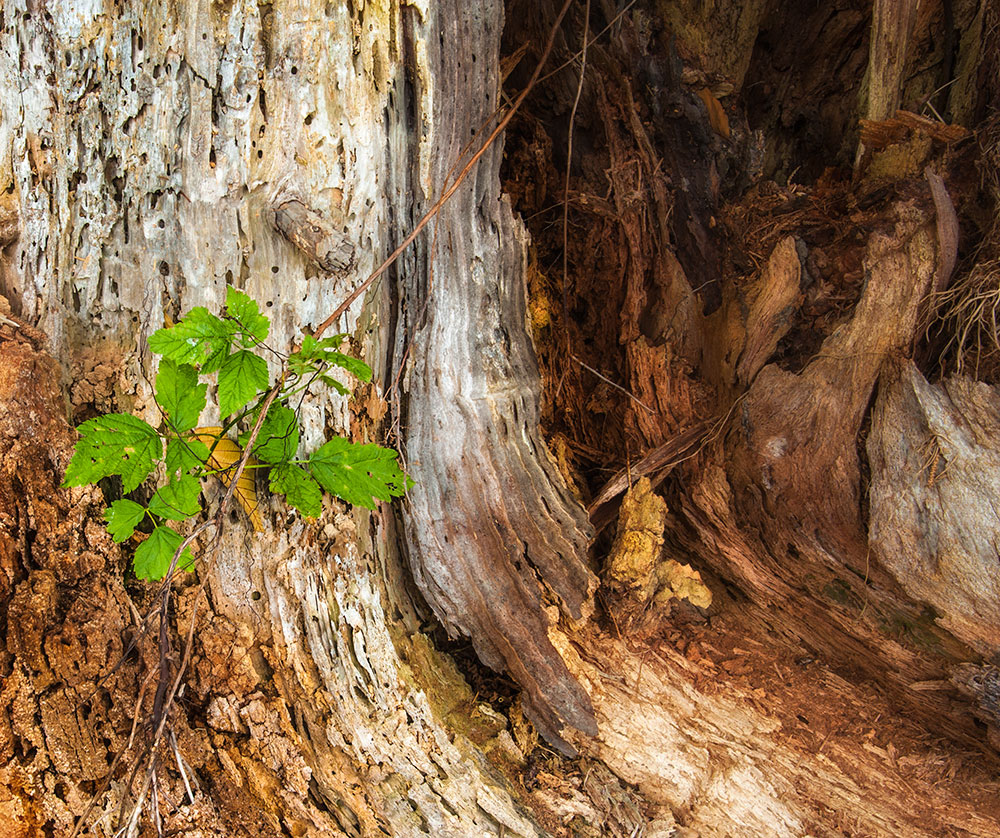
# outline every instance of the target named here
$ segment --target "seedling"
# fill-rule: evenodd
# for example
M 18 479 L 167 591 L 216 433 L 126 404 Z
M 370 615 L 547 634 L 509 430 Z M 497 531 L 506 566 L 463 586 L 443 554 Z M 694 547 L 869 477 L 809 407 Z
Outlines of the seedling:
M 368 383 L 373 371 L 361 361 L 341 352 L 345 334 L 319 340 L 306 335 L 300 348 L 289 356 L 277 381 L 272 383 L 263 355 L 271 323 L 252 298 L 230 286 L 223 315 L 215 316 L 202 306 L 193 309 L 171 327 L 158 330 L 148 338 L 151 350 L 161 357 L 154 395 L 162 417 L 159 429 L 129 414 L 108 414 L 84 422 L 62 486 L 84 486 L 114 475 L 121 477 L 123 494 L 133 493 L 163 463 L 165 479 L 145 506 L 127 497 L 113 501 L 105 513 L 108 531 L 117 543 L 137 538 L 136 530 L 146 520 L 151 530 L 134 551 L 133 568 L 138 578 L 162 579 L 184 537 L 172 522 L 184 522 L 203 514 L 202 480 L 215 476 L 230 484 L 252 434 L 243 428 L 255 425 L 273 387 L 280 388 L 267 410 L 234 493 L 256 530 L 263 528 L 255 491 L 254 470 L 268 470 L 270 492 L 284 495 L 287 503 L 308 518 L 320 517 L 324 490 L 356 506 L 374 509 L 379 502 L 402 496 L 413 482 L 399 467 L 396 451 L 374 444 L 357 444 L 341 437 L 332 438 L 305 459 L 297 459 L 301 432 L 291 400 L 318 382 L 348 395 L 349 389 L 330 373 L 337 367 Z M 208 402 L 209 377 L 215 375 L 220 427 L 197 427 Z M 179 558 L 178 567 L 190 569 L 195 561 L 188 549 Z

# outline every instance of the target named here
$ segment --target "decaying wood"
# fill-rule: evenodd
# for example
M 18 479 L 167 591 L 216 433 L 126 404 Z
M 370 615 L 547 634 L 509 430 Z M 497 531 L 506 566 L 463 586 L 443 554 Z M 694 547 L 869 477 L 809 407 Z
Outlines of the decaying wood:
M 404 275 L 400 291 L 408 356 L 404 446 L 417 486 L 409 496 L 406 523 L 409 558 L 419 587 L 450 634 L 468 634 L 484 663 L 510 672 L 525 691 L 527 713 L 552 742 L 563 743 L 560 731 L 565 725 L 595 733 L 591 704 L 546 636 L 553 618 L 546 604 L 552 602 L 574 621 L 589 615 L 596 578 L 586 563 L 590 525 L 559 472 L 539 433 L 539 377 L 526 327 L 526 233 L 501 196 L 498 173 L 503 151 L 498 145 L 482 157 L 476 174 L 439 213 L 431 245 Z M 442 192 L 467 139 L 496 108 L 499 86 L 498 32 L 502 24 L 502 6 L 495 2 L 472 8 L 461 2 L 446 6 L 437 3 L 432 17 L 443 33 L 440 45 L 430 38 L 428 69 L 414 89 L 414 106 L 428 126 L 408 169 L 422 176 L 399 191 L 432 199 Z M 459 103 L 448 95 L 457 88 L 466 92 Z
M 98 522 L 103 499 L 99 490 L 55 491 L 75 437 L 64 418 L 58 364 L 16 331 L 0 339 L 0 568 L 0 601 L 5 629 L 0 655 L 3 676 L 0 686 L 0 817 L 4 832 L 14 838 L 37 835 L 33 824 L 46 824 L 57 834 L 67 834 L 87 801 L 79 782 L 103 777 L 107 771 L 106 754 L 125 746 L 130 711 L 129 702 L 108 701 L 109 696 L 131 694 L 140 674 L 136 660 L 130 660 L 108 678 L 108 662 L 121 659 L 130 622 L 129 600 L 117 571 L 117 549 Z M 58 783 L 65 784 L 62 796 L 46 791 Z
M 641 639 L 619 635 L 614 606 L 593 617 L 596 578 L 586 553 L 594 531 L 539 434 L 539 374 L 526 327 L 527 234 L 500 190 L 501 145 L 492 148 L 424 236 L 337 326 L 355 334 L 388 391 L 397 439 L 418 485 L 399 510 L 361 516 L 332 501 L 316 524 L 295 518 L 276 500 L 262 506 L 263 532 L 229 529 L 207 580 L 212 608 L 196 622 L 194 657 L 170 725 L 177 744 L 158 777 L 166 829 L 214 835 L 575 836 L 997 835 L 1000 795 L 981 725 L 997 726 L 996 622 L 993 583 L 965 580 L 989 565 L 991 489 L 965 461 L 992 462 L 996 394 L 957 380 L 932 386 L 899 364 L 918 330 L 921 302 L 949 259 L 925 188 L 909 190 L 867 231 L 867 281 L 863 297 L 797 373 L 773 363 L 805 286 L 808 255 L 786 232 L 742 297 L 721 293 L 719 204 L 726 150 L 697 90 L 729 114 L 732 143 L 750 145 L 731 100 L 759 54 L 789 56 L 817 72 L 788 74 L 760 111 L 845 128 L 841 118 L 785 103 L 787 89 L 849 96 L 868 20 L 852 3 L 791 16 L 811 38 L 764 43 L 756 28 L 782 32 L 762 3 L 731 5 L 716 19 L 691 11 L 676 51 L 658 43 L 646 9 L 613 28 L 614 45 L 593 44 L 582 101 L 599 117 L 578 144 L 599 184 L 572 197 L 591 214 L 579 261 L 592 267 L 569 296 L 598 295 L 590 320 L 596 353 L 621 349 L 620 385 L 636 397 L 609 439 L 642 441 L 633 472 L 671 478 L 670 515 L 656 515 L 641 558 L 643 594 L 661 591 L 663 559 L 695 563 L 716 604 L 671 623 L 666 609 L 650 614 Z M 0 613 L 8 627 L 0 647 L 0 820 L 18 838 L 67 833 L 94 788 L 109 780 L 91 826 L 99 834 L 131 799 L 124 776 L 107 768 L 133 727 L 141 744 L 152 699 L 140 686 L 156 664 L 156 645 L 135 628 L 144 589 L 126 583 L 129 555 L 104 532 L 101 491 L 57 489 L 72 444 L 60 379 L 74 420 L 117 409 L 156 418 L 147 335 L 196 304 L 218 307 L 230 282 L 262 302 L 279 352 L 343 302 L 333 284 L 310 281 L 317 268 L 340 270 L 347 252 L 329 218 L 345 219 L 361 275 L 373 270 L 447 186 L 466 141 L 500 102 L 502 4 L 279 3 L 185 4 L 153 12 L 145 4 L 7 3 L 1 71 L 0 202 L 4 202 L 0 284 L 18 328 L 0 324 Z M 516 714 L 498 714 L 429 639 L 427 603 L 452 635 L 468 635 L 483 661 L 514 676 L 540 732 L 582 761 L 553 762 Z M 324 394 L 301 404 L 306 448 L 332 427 L 381 437 L 356 406 Z M 168 630 L 183 636 L 193 615 L 194 586 L 181 579 Z M 873 482 L 869 502 L 857 441 L 880 380 L 868 446 Z M 741 327 L 717 335 L 700 312 L 723 301 Z M 591 506 L 597 521 L 631 482 L 626 468 Z M 940 551 L 910 531 L 934 507 Z M 58 363 L 29 334 L 24 325 L 45 327 Z M 422 603 L 394 545 L 404 542 Z M 735 398 L 713 400 L 698 375 Z M 957 591 L 930 584 L 942 568 Z M 717 36 L 733 23 L 738 51 Z M 885 487 L 903 469 L 901 499 Z M 705 428 L 719 401 L 726 423 Z M 138 648 L 105 679 L 133 638 Z M 683 66 L 703 46 L 706 67 Z M 968 516 L 952 508 L 974 493 Z M 780 136 L 770 166 L 790 147 Z
M 744 390 L 774 352 L 779 342 L 791 326 L 793 315 L 802 298 L 800 286 L 801 265 L 793 237 L 785 237 L 772 252 L 763 273 L 746 292 L 744 304 L 747 308 L 744 321 L 747 329 L 744 344 L 738 355 L 736 367 L 737 380 Z
M 616 500 L 639 478 L 650 477 L 654 487 L 658 486 L 671 467 L 680 463 L 689 457 L 708 432 L 708 422 L 701 422 L 681 434 L 651 451 L 642 458 L 617 474 L 603 487 L 588 507 L 588 514 L 593 525 L 598 532 L 614 519 L 617 507 Z
M 868 65 L 869 69 L 868 101 L 865 116 L 868 120 L 882 120 L 894 114 L 899 107 L 909 55 L 908 49 L 918 11 L 919 0 L 875 0 L 872 17 L 871 52 Z
M 873 554 L 914 600 L 926 602 L 935 609 L 937 621 L 987 659 L 1000 649 L 1000 581 L 996 572 L 997 546 L 1000 541 L 1000 494 L 994 478 L 1000 468 L 1000 395 L 986 384 L 959 377 L 931 386 L 909 361 L 886 371 L 876 402 L 867 447 L 871 470 L 869 538 Z
M 482 744 L 501 731 L 495 720 L 483 713 L 457 673 L 440 664 L 425 638 L 390 637 L 376 574 L 364 563 L 349 516 L 337 513 L 318 534 L 301 527 L 255 537 L 268 551 L 254 560 L 242 531 L 226 534 L 211 584 L 214 611 L 200 618 L 197 647 L 186 683 L 184 704 L 204 707 L 202 720 L 176 713 L 171 724 L 199 793 L 176 811 L 163 813 L 169 828 L 200 828 L 207 835 L 268 835 L 287 829 L 319 834 L 420 834 L 428 820 L 438 835 L 495 834 L 501 824 L 510 835 L 536 836 L 541 833 L 511 798 L 504 783 L 476 760 L 470 739 L 448 733 L 434 721 L 446 706 Z M 0 340 L 0 595 L 10 627 L 0 653 L 6 672 L 0 692 L 0 818 L 5 836 L 30 838 L 40 821 L 65 836 L 88 803 L 87 789 L 106 776 L 111 757 L 126 745 L 137 700 L 140 748 L 153 697 L 139 686 L 159 662 L 154 637 L 140 636 L 122 574 L 124 558 L 99 522 L 104 501 L 96 488 L 53 491 L 73 449 L 74 435 L 63 417 L 57 363 L 22 339 Z M 160 791 L 177 801 L 186 800 L 182 778 L 163 768 Z M 187 627 L 196 587 L 180 583 L 178 625 Z M 368 715 L 371 706 L 394 707 L 388 727 Z M 118 805 L 114 796 L 99 803 L 97 815 Z M 132 638 L 140 648 L 116 667 Z M 433 763 L 420 742 L 435 741 Z M 46 790 L 58 783 L 66 787 L 60 796 Z
M 960 125 L 948 124 L 904 110 L 897 110 L 893 116 L 877 121 L 860 119 L 860 138 L 865 147 L 874 151 L 882 150 L 893 144 L 905 141 L 915 132 L 925 134 L 937 142 L 948 144 L 955 143 L 969 136 L 969 130 Z
M 890 220 L 895 226 L 889 234 L 873 233 L 869 240 L 866 267 L 870 278 L 850 320 L 834 331 L 800 375 L 789 373 L 772 364 L 759 372 L 738 410 L 739 416 L 730 450 L 737 503 L 751 517 L 759 511 L 764 519 L 781 520 L 791 531 L 798 530 L 792 542 L 813 543 L 822 550 L 851 550 L 861 537 L 859 470 L 855 440 L 884 359 L 906 347 L 915 330 L 920 306 L 929 289 L 935 267 L 936 236 L 926 210 L 911 204 L 897 204 Z M 817 481 L 817 485 L 800 485 L 800 480 Z
M 972 699 L 976 708 L 975 715 L 987 725 L 989 741 L 995 749 L 1000 750 L 1000 667 L 993 664 L 984 664 L 980 665 L 967 663 L 958 665 L 951 671 L 949 680 L 964 695 Z
M 971 652 L 902 595 L 899 583 L 870 553 L 862 516 L 861 474 L 856 440 L 872 393 L 886 362 L 909 347 L 936 270 L 938 243 L 930 208 L 911 202 L 894 205 L 889 231 L 871 233 L 866 255 L 867 285 L 849 320 L 835 329 L 799 375 L 770 364 L 760 371 L 736 409 L 721 465 L 704 469 L 684 506 L 703 543 L 696 551 L 717 557 L 712 566 L 734 580 L 762 607 L 781 611 L 779 622 L 831 659 L 893 682 L 899 700 L 911 703 L 922 717 L 957 736 L 978 738 L 967 713 L 955 713 L 943 696 L 913 693 L 910 684 L 940 678 L 945 665 L 968 659 Z M 907 627 L 902 634 L 884 629 L 894 625 Z
M 569 657 L 572 670 L 583 680 L 593 698 L 600 734 L 596 740 L 578 742 L 581 751 L 601 760 L 625 781 L 636 785 L 649 806 L 650 834 L 656 835 L 755 836 L 836 838 L 845 834 L 931 838 L 950 834 L 986 837 L 998 834 L 1000 820 L 994 798 L 997 779 L 979 753 L 950 754 L 917 726 L 885 721 L 894 714 L 882 695 L 850 683 L 822 665 L 803 663 L 759 624 L 745 623 L 731 616 L 702 645 L 690 634 L 684 655 L 666 641 L 639 649 L 625 638 L 577 637 L 571 649 L 586 649 L 586 653 Z M 971 770 L 978 778 L 969 785 L 946 779 Z M 643 733 L 633 735 L 637 722 Z
M 21 220 L 19 207 L 15 195 L 11 193 L 0 193 L 0 250 L 16 241 L 20 235 Z
M 270 208 L 290 194 L 309 196 L 310 209 L 325 218 L 344 217 L 356 237 L 358 270 L 369 271 L 390 248 L 391 212 L 409 212 L 411 195 L 387 195 L 388 184 L 409 166 L 422 129 L 408 124 L 403 106 L 407 72 L 426 77 L 425 44 L 439 50 L 440 20 L 413 7 L 306 4 L 185 4 L 153 13 L 147 5 L 55 4 L 47 14 L 18 2 L 4 6 L 3 34 L 12 48 L 1 55 L 0 194 L 16 196 L 21 236 L 4 248 L 0 293 L 10 297 L 15 317 L 45 328 L 68 381 L 71 410 L 78 421 L 99 412 L 134 411 L 157 423 L 150 389 L 156 374 L 144 338 L 197 304 L 219 309 L 228 281 L 254 297 L 271 319 L 270 345 L 280 351 L 337 307 L 339 289 L 309 279 L 316 269 L 274 229 Z M 400 576 L 390 523 L 357 519 L 334 504 L 317 525 L 287 524 L 285 509 L 264 503 L 262 533 L 228 532 L 209 579 L 212 609 L 201 616 L 184 698 L 170 721 L 196 797 L 190 801 L 179 771 L 162 762 L 158 776 L 167 827 L 213 835 L 324 834 L 540 835 L 541 831 L 482 753 L 487 749 L 515 766 L 521 758 L 503 724 L 484 711 L 460 676 L 419 631 L 421 625 L 400 585 L 390 602 L 384 578 Z M 143 611 L 142 589 L 123 589 L 129 560 L 103 531 L 100 493 L 57 490 L 72 441 L 52 359 L 17 363 L 6 354 L 0 370 L 45 397 L 46 415 L 21 395 L 0 405 L 0 420 L 31 421 L 30 433 L 5 434 L 0 484 L 3 511 L 0 604 L 19 624 L 0 653 L 4 725 L 0 726 L 0 821 L 10 836 L 33 838 L 36 826 L 67 835 L 129 733 L 145 666 L 156 663 L 150 648 L 99 687 L 94 705 L 80 709 L 134 635 L 129 595 Z M 307 451 L 332 427 L 346 427 L 346 402 L 327 392 L 299 406 Z M 115 776 L 93 819 L 110 825 L 130 797 L 122 775 Z M 392 313 L 372 304 L 361 331 L 384 356 Z M 174 628 L 186 634 L 194 597 L 182 579 Z M 137 748 L 144 742 L 149 692 L 138 705 Z M 438 107 L 442 125 L 460 98 L 449 94 Z M 358 326 L 359 302 L 340 325 L 345 332 Z M 3 325 L 0 350 L 16 331 Z
M 956 266 L 958 256 L 959 232 L 959 219 L 942 177 L 928 167 L 924 173 L 930 188 L 936 211 L 936 224 L 938 240 L 938 261 L 932 288 L 931 300 L 946 290 Z
M 458 675 L 421 635 L 380 637 L 375 626 L 392 627 L 379 605 L 386 590 L 371 569 L 359 574 L 351 522 L 337 516 L 331 541 L 323 532 L 312 542 L 299 524 L 287 531 L 246 577 L 244 535 L 230 533 L 212 589 L 223 607 L 205 618 L 188 687 L 188 705 L 205 706 L 204 722 L 193 726 L 175 720 L 180 749 L 201 789 L 215 789 L 218 809 L 202 794 L 167 819 L 168 827 L 231 835 L 271 835 L 282 823 L 307 834 L 478 835 L 540 836 L 547 834 L 504 798 L 504 788 L 485 786 L 474 740 L 429 723 L 438 714 L 517 759 L 502 722 L 483 712 Z M 670 633 L 664 644 L 639 649 L 590 629 L 572 639 L 556 631 L 550 636 L 592 698 L 600 728 L 596 738 L 572 734 L 575 746 L 595 760 L 576 790 L 547 774 L 527 798 L 538 810 L 608 828 L 605 835 L 676 835 L 679 821 L 701 835 L 834 836 L 846 828 L 865 835 L 995 834 L 996 781 L 978 767 L 982 755 L 949 753 L 917 730 L 898 725 L 878 692 L 864 693 L 823 666 L 796 662 L 796 653 L 751 622 L 722 635 Z M 16 625 L 3 650 L 18 663 L 0 692 L 7 709 L 0 730 L 4 788 L 22 791 L 0 801 L 11 835 L 34 835 L 25 825 L 42 818 L 64 832 L 88 798 L 73 784 L 61 799 L 46 792 L 46 784 L 100 776 L 107 766 L 98 736 L 123 745 L 131 708 L 99 698 L 135 691 L 146 654 L 155 665 L 156 649 L 146 643 L 140 659 L 128 662 L 94 697 L 93 683 L 119 654 L 130 619 L 125 589 L 105 568 L 118 549 L 96 521 L 103 501 L 90 488 L 50 497 L 52 481 L 69 455 L 73 436 L 58 411 L 58 366 L 25 343 L 0 343 L 0 398 L 4 407 L 0 431 L 5 453 L 0 481 L 2 579 L 16 579 L 8 613 Z M 18 522 L 39 524 L 31 559 L 41 565 L 23 578 L 24 542 L 16 538 Z M 398 707 L 392 729 L 372 725 L 371 707 Z M 988 697 L 993 682 L 974 672 L 966 681 Z M 178 604 L 182 624 L 189 612 L 192 587 L 184 587 Z M 27 456 L 39 467 L 13 474 L 6 466 Z M 434 689 L 415 689 L 412 680 L 435 671 Z M 26 437 L 21 426 L 28 416 L 41 432 Z M 414 760 L 424 740 L 434 742 L 424 761 Z M 169 792 L 183 800 L 185 787 L 174 777 Z M 961 795 L 941 778 L 962 776 Z M 385 654 L 395 646 L 402 649 L 403 662 Z M 638 789 L 628 794 L 617 777 Z
M 333 228 L 324 218 L 297 199 L 284 201 L 274 209 L 274 226 L 291 243 L 297 247 L 308 260 L 327 273 L 341 273 L 349 270 L 354 260 L 354 250 L 351 241 L 344 233 Z

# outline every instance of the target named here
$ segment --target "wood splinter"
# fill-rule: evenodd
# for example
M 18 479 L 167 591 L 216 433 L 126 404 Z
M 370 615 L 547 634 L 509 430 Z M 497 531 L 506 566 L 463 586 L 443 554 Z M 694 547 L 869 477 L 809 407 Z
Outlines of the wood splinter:
M 354 247 L 343 233 L 336 230 L 321 216 L 295 198 L 282 203 L 274 209 L 274 226 L 286 239 L 302 252 L 309 261 L 326 273 L 345 273 L 354 265 Z

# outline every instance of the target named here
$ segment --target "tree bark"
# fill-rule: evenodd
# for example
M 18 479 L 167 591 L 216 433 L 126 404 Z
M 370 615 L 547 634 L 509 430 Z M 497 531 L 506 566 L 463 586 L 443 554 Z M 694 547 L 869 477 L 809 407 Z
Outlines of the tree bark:
M 921 170 L 858 224 L 853 258 L 868 280 L 799 365 L 778 363 L 791 337 L 802 336 L 810 263 L 791 228 L 769 242 L 765 270 L 734 275 L 727 206 L 736 206 L 738 173 L 720 189 L 719 160 L 769 178 L 802 152 L 788 116 L 830 79 L 797 76 L 798 93 L 770 102 L 757 130 L 725 98 L 751 103 L 774 80 L 763 53 L 807 59 L 780 39 L 782 12 L 765 4 L 722 4 L 721 17 L 637 7 L 592 45 L 582 106 L 592 117 L 573 163 L 573 284 L 548 320 L 569 331 L 568 341 L 539 325 L 541 229 L 533 238 L 511 205 L 563 199 L 561 178 L 543 182 L 565 144 L 568 103 L 577 89 L 574 68 L 541 87 L 506 164 L 523 158 L 532 129 L 536 165 L 503 173 L 504 145 L 491 146 L 425 233 L 336 325 L 376 371 L 376 383 L 348 401 L 331 392 L 307 398 L 300 409 L 305 451 L 333 431 L 397 445 L 417 485 L 399 505 L 370 515 L 328 498 L 317 523 L 262 495 L 263 532 L 253 532 L 238 513 L 222 534 L 218 558 L 175 584 L 167 659 L 176 672 L 192 625 L 195 638 L 152 797 L 136 802 L 161 654 L 156 633 L 138 624 L 157 596 L 129 575 L 129 558 L 100 520 L 108 488 L 58 489 L 73 446 L 72 423 L 114 410 L 157 421 L 148 335 L 198 304 L 217 310 L 230 283 L 259 300 L 281 352 L 322 320 L 392 251 L 460 172 L 472 138 L 525 70 L 502 65 L 501 36 L 531 45 L 537 60 L 557 10 L 544 3 L 6 4 L 0 58 L 0 820 L 12 835 L 110 835 L 137 809 L 137 835 L 997 835 L 994 488 L 977 464 L 992 462 L 995 391 L 969 381 L 930 383 L 903 356 L 910 355 L 926 314 L 926 293 L 946 273 L 940 188 L 932 195 Z M 587 514 L 553 431 L 618 452 L 630 450 L 667 497 L 648 541 L 666 559 L 696 564 L 710 610 L 680 605 L 657 589 L 637 608 L 626 580 L 598 587 L 606 545 L 595 536 L 630 483 L 632 461 Z M 882 55 L 891 3 L 872 11 L 846 5 L 794 24 L 822 42 L 862 117 L 858 96 L 869 27 Z M 441 650 L 466 636 L 480 661 L 514 680 L 482 695 L 489 675 Z M 576 5 L 556 38 L 555 62 L 571 57 L 584 30 Z M 956 64 L 988 52 L 982 7 L 957 9 L 979 27 Z M 904 21 L 910 73 L 933 17 Z M 608 393 L 581 363 L 618 374 L 634 398 Z M 930 479 L 912 476 L 934 439 L 945 462 Z M 965 80 L 953 87 L 956 113 L 971 125 L 976 109 Z M 829 139 L 824 152 L 853 160 L 853 148 Z M 754 150 L 754 130 L 774 138 L 765 154 Z

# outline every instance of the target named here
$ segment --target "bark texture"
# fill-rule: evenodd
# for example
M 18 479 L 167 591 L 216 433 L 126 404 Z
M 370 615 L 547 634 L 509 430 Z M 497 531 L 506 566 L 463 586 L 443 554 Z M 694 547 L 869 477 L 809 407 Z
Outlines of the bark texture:
M 406 372 L 405 447 L 418 487 L 409 495 L 406 526 L 409 559 L 418 585 L 450 633 L 469 635 L 481 659 L 492 668 L 510 672 L 525 691 L 526 712 L 552 742 L 564 743 L 559 731 L 566 724 L 596 734 L 590 700 L 570 674 L 546 634 L 560 612 L 577 621 L 589 616 L 596 577 L 586 564 L 590 527 L 583 510 L 572 496 L 540 436 L 538 372 L 526 326 L 525 281 L 527 236 L 500 192 L 499 169 L 504 149 L 498 143 L 480 160 L 474 174 L 438 215 L 429 247 L 399 284 L 404 341 L 399 350 L 411 354 Z M 504 23 L 501 3 L 468 4 L 459 1 L 452 6 L 436 3 L 427 24 L 441 35 L 429 41 L 425 67 L 413 84 L 417 123 L 427 126 L 406 171 L 423 175 L 406 190 L 411 209 L 403 207 L 401 234 L 426 204 L 426 197 L 440 195 L 449 184 L 469 136 L 492 118 L 499 93 L 499 35 Z M 451 97 L 454 90 L 464 91 L 460 106 Z
M 6 212 L 2 288 L 21 332 L 44 329 L 59 368 L 44 353 L 3 363 L 12 380 L 3 416 L 31 418 L 31 429 L 11 429 L 5 439 L 31 441 L 32 450 L 5 449 L 5 605 L 18 623 L 5 639 L 3 704 L 12 722 L 3 737 L 4 819 L 13 835 L 67 834 L 127 738 L 135 710 L 141 742 L 151 695 L 136 692 L 157 656 L 150 646 L 102 686 L 94 704 L 79 705 L 121 655 L 132 619 L 123 580 L 127 563 L 101 533 L 98 494 L 56 491 L 72 440 L 58 392 L 65 381 L 75 419 L 113 410 L 134 411 L 155 422 L 146 336 L 194 305 L 219 306 L 229 282 L 255 297 L 272 321 L 272 345 L 285 350 L 301 329 L 324 319 L 349 289 L 347 278 L 317 270 L 344 267 L 337 235 L 352 243 L 361 276 L 390 248 L 390 216 L 409 196 L 388 191 L 410 164 L 419 129 L 405 120 L 404 71 L 431 77 L 426 45 L 439 49 L 439 25 L 426 9 L 388 5 L 137 4 L 119 9 L 72 2 L 45 7 L 4 5 L 2 166 Z M 170 826 L 194 826 L 205 834 L 497 834 L 535 835 L 538 830 L 481 753 L 494 747 L 518 757 L 509 734 L 487 746 L 502 730 L 422 636 L 404 598 L 392 606 L 386 589 L 387 522 L 349 515 L 335 503 L 316 527 L 306 527 L 275 506 L 265 509 L 266 532 L 250 535 L 239 522 L 226 534 L 218 563 L 200 571 L 209 576 L 209 606 L 202 602 L 184 708 L 171 723 L 197 791 L 189 802 L 179 774 L 162 778 L 162 793 L 185 803 L 169 815 Z M 301 412 L 307 448 L 349 420 L 346 401 L 327 395 L 306 400 Z M 103 834 L 130 798 L 120 767 L 89 828 Z M 376 362 L 389 333 L 376 297 L 357 334 Z M 169 623 L 183 635 L 194 614 L 195 591 L 184 589 Z M 46 398 L 45 411 L 21 412 L 31 397 Z M 306 225 L 295 225 L 290 208 L 307 207 Z M 357 326 L 360 302 L 342 324 L 349 331 Z M 50 537 L 66 542 L 58 554 L 44 547 Z M 362 403 L 379 413 L 375 390 Z M 433 110 L 447 134 L 448 111 Z M 427 107 L 442 96 L 427 85 Z M 144 610 L 144 594 L 130 596 Z
M 978 652 L 990 657 L 1000 646 L 1000 594 L 996 570 L 997 519 L 994 508 L 997 419 L 1000 414 L 1000 402 L 995 388 L 963 378 L 951 378 L 933 387 L 910 362 L 894 370 L 887 370 L 873 417 L 873 431 L 868 441 L 868 455 L 872 466 L 870 543 L 882 562 L 898 577 L 910 596 L 933 606 L 942 625 Z
M 692 4 L 649 4 L 620 17 L 594 3 L 591 32 L 608 29 L 590 48 L 571 186 L 568 287 L 545 276 L 554 238 L 543 212 L 564 199 L 559 159 L 578 76 L 572 61 L 544 87 L 507 148 L 491 147 L 432 226 L 339 324 L 382 379 L 350 402 L 328 393 L 303 401 L 304 451 L 334 431 L 398 442 L 418 485 L 399 508 L 361 515 L 332 500 L 313 524 L 264 499 L 262 533 L 235 516 L 215 561 L 179 583 L 164 625 L 176 659 L 193 624 L 193 653 L 140 824 L 194 835 L 507 836 L 997 835 L 1000 830 L 995 754 L 998 699 L 994 526 L 997 488 L 976 469 L 994 458 L 995 390 L 960 378 L 930 383 L 907 361 L 925 323 L 927 291 L 955 267 L 954 217 L 945 221 L 954 139 L 912 124 L 873 153 L 856 186 L 831 174 L 811 190 L 762 182 L 811 148 L 850 164 L 866 63 L 881 51 L 892 8 L 847 3 L 786 13 L 781 3 L 722 4 L 717 17 Z M 77 3 L 3 5 L 0 64 L 0 386 L 0 821 L 15 836 L 66 835 L 98 793 L 83 834 L 113 835 L 137 797 L 129 770 L 142 749 L 162 650 L 138 622 L 155 597 L 129 576 L 129 551 L 112 543 L 100 520 L 106 491 L 58 489 L 74 440 L 70 422 L 117 410 L 156 419 L 147 335 L 197 304 L 218 308 L 230 283 L 261 301 L 278 351 L 325 318 L 398 242 L 461 170 L 464 148 L 525 69 L 501 62 L 502 3 Z M 908 106 L 941 83 L 920 68 L 942 55 L 930 36 L 945 25 L 945 5 L 922 5 L 905 22 L 907 54 L 870 99 Z M 635 465 L 654 521 L 622 527 L 619 557 L 602 571 L 587 551 L 631 483 Z M 550 3 L 509 4 L 507 34 L 517 58 L 538 50 L 557 11 Z M 523 690 L 512 704 L 473 666 L 463 674 L 432 638 L 436 621 Z M 979 3 L 954 4 L 952 23 L 985 41 L 995 22 Z M 697 582 L 708 611 L 663 595 L 668 567 Z M 598 464 L 591 521 L 570 484 L 582 459 Z M 556 40 L 556 61 L 572 60 L 583 27 L 581 3 Z M 963 119 L 981 107 L 964 75 L 947 101 Z M 971 36 L 958 45 L 952 64 L 974 68 L 986 48 Z M 540 734 L 575 760 L 537 747 Z M 813 119 L 818 139 L 794 127 Z

